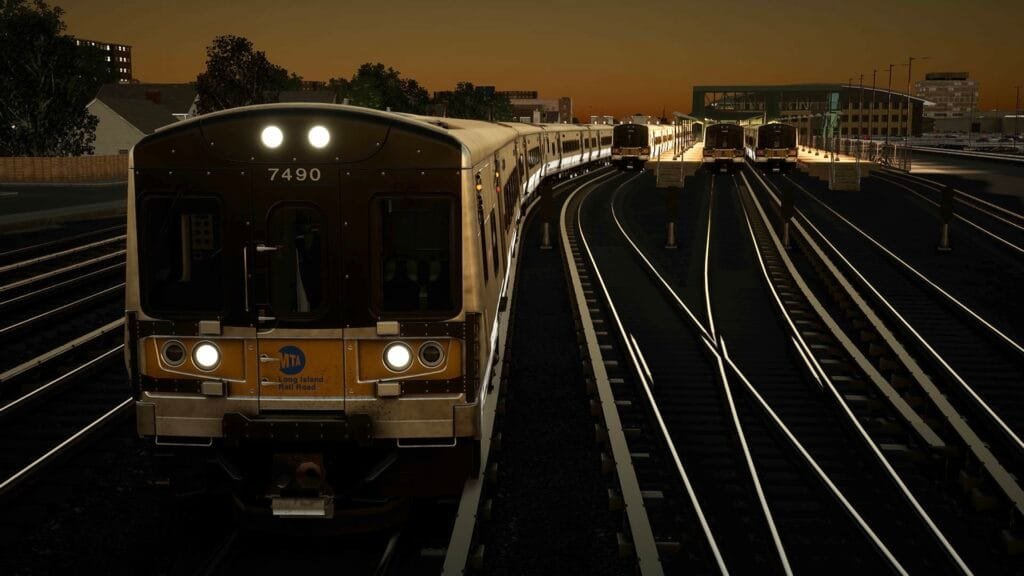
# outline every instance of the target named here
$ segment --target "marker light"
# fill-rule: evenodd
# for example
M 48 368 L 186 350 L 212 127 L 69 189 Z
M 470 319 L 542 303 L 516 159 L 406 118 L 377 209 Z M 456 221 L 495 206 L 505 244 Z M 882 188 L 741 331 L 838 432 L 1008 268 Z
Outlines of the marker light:
M 195 364 L 200 370 L 211 371 L 219 365 L 220 359 L 220 351 L 213 343 L 207 342 L 202 342 L 196 346 L 193 352 L 193 360 Z
M 419 352 L 420 361 L 424 366 L 432 368 L 439 366 L 444 359 L 444 352 L 439 343 L 430 341 L 420 347 Z
M 402 372 L 410 367 L 412 359 L 412 351 L 405 343 L 397 342 L 389 345 L 385 348 L 384 355 L 384 362 L 389 369 L 395 372 Z
M 262 130 L 261 137 L 262 142 L 267 148 L 276 149 L 283 143 L 283 132 L 276 126 L 268 126 Z
M 180 366 L 187 358 L 187 354 L 183 345 L 179 341 L 173 340 L 165 343 L 161 350 L 161 354 L 164 361 L 169 365 L 173 367 Z
M 308 139 L 311 145 L 317 149 L 321 149 L 327 146 L 330 140 L 330 133 L 324 126 L 315 126 L 308 132 Z

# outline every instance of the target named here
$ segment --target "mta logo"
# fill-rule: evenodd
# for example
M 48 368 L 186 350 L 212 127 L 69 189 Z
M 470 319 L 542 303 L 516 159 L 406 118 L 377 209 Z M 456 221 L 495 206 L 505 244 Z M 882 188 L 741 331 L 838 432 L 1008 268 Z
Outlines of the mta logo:
M 299 374 L 304 369 L 306 360 L 303 352 L 300 348 L 293 346 L 285 346 L 279 350 L 281 357 L 281 372 L 290 375 Z

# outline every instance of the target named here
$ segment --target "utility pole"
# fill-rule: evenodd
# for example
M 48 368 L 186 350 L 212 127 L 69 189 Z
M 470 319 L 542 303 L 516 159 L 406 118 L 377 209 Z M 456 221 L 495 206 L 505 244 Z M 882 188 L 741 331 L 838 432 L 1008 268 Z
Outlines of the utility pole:
M 864 75 L 860 73 L 860 78 L 859 82 L 860 86 L 860 100 L 859 105 L 858 124 L 858 129 L 857 140 L 861 139 L 863 132 L 863 125 L 864 83 L 863 85 Z
M 886 129 L 885 144 L 888 145 L 889 141 L 889 135 L 891 131 L 891 112 L 892 94 L 891 90 L 892 84 L 892 71 L 895 64 L 889 64 L 889 76 L 887 92 L 887 102 L 886 125 Z
M 877 69 L 873 69 L 872 78 L 871 105 L 871 113 L 868 118 L 868 132 L 869 140 L 873 139 L 872 128 L 873 128 L 872 123 L 875 110 L 876 84 Z
M 907 126 L 906 139 L 905 141 L 908 148 L 910 144 L 912 122 L 913 117 L 911 103 L 912 64 L 915 59 L 926 60 L 931 57 L 916 57 L 910 56 L 908 60 L 907 102 Z
M 1021 115 L 1020 106 L 1020 93 L 1021 85 L 1016 85 L 1016 104 L 1014 129 L 1015 135 L 1015 148 L 1016 146 L 1016 141 L 1020 136 L 1019 125 L 1020 113 Z

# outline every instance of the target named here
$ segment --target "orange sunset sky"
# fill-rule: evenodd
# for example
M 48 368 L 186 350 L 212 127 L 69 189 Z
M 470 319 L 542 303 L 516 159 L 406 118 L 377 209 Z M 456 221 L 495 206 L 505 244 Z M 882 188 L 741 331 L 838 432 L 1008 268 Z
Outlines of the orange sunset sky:
M 689 112 L 693 84 L 752 84 L 857 81 L 860 73 L 870 85 L 872 69 L 879 69 L 879 86 L 885 86 L 888 63 L 905 64 L 894 69 L 894 88 L 906 90 L 908 56 L 929 56 L 913 65 L 915 81 L 929 71 L 966 71 L 981 82 L 981 109 L 1014 109 L 1014 86 L 1024 83 L 1024 47 L 1020 39 L 1019 5 L 1014 2 L 930 0 L 859 0 L 855 2 L 742 0 L 692 2 L 651 0 L 645 2 L 533 0 L 490 2 L 455 0 L 385 0 L 356 2 L 321 0 L 180 0 L 175 2 L 120 0 L 57 0 L 50 3 L 63 7 L 70 35 L 133 45 L 134 76 L 143 82 L 189 82 L 205 67 L 205 48 L 216 34 L 246 35 L 273 62 L 310 80 L 349 77 L 362 62 L 379 61 L 417 80 L 431 91 L 450 89 L 458 80 L 496 86 L 500 89 L 536 89 L 544 97 L 573 96 L 575 115 L 585 120 L 592 114 Z

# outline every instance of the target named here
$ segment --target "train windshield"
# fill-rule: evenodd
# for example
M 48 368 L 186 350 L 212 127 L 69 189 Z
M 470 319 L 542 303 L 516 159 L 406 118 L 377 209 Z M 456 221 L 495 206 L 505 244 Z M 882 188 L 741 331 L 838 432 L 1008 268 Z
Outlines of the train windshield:
M 457 237 L 453 232 L 454 201 L 450 197 L 379 197 L 376 202 L 377 228 L 380 240 L 380 251 L 375 284 L 381 287 L 379 305 L 382 313 L 448 313 L 454 310 L 457 297 L 453 266 Z
M 648 146 L 648 131 L 647 127 L 638 125 L 629 124 L 625 125 L 615 126 L 613 134 L 613 146 L 619 148 L 635 148 Z
M 141 270 L 140 278 L 143 284 L 144 306 L 152 311 L 178 313 L 213 314 L 223 311 L 221 228 L 221 204 L 219 199 L 211 197 L 184 197 L 180 195 L 156 195 L 147 197 L 140 203 L 139 218 L 143 232 L 140 238 Z

